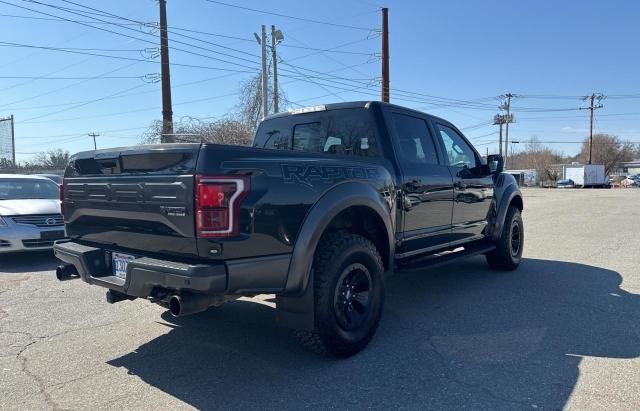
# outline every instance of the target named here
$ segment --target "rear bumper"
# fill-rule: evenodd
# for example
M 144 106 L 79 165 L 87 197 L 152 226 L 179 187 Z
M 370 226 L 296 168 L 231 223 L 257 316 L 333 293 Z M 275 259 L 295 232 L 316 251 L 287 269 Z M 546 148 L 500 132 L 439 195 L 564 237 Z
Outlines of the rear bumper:
M 55 242 L 54 251 L 57 258 L 67 263 L 74 265 L 80 276 L 86 283 L 102 286 L 135 297 L 149 297 L 154 295 L 154 290 L 161 290 L 171 292 L 193 292 L 213 295 L 238 294 L 277 293 L 284 289 L 291 255 L 282 255 L 234 260 L 204 264 L 189 264 L 146 257 L 139 257 L 128 263 L 126 279 L 113 276 L 111 266 L 111 251 L 89 246 L 66 240 Z

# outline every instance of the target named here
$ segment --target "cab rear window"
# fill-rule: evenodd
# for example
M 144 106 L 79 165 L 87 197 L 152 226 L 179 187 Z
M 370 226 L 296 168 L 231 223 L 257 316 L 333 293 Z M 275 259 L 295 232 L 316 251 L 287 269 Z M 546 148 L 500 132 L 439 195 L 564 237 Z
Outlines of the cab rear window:
M 314 113 L 276 118 L 262 122 L 254 140 L 254 147 L 349 156 L 374 157 L 379 156 L 377 130 L 372 113 L 364 109 L 344 109 L 318 113 Z

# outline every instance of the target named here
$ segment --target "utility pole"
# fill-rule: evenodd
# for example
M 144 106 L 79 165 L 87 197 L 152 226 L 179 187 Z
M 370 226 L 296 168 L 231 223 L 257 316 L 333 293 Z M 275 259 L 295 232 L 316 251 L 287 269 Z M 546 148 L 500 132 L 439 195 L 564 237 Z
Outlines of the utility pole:
M 382 77 L 381 98 L 382 102 L 390 103 L 389 71 L 389 54 L 388 21 L 388 8 L 382 8 Z
M 262 83 L 262 92 L 263 114 L 263 118 L 268 117 L 268 81 L 266 49 L 266 32 L 265 25 L 261 25 L 261 34 L 260 41 L 262 56 Z
M 508 159 L 509 153 L 509 124 L 514 121 L 511 115 L 510 110 L 511 99 L 516 96 L 510 93 L 503 95 L 506 100 L 503 104 L 501 108 L 507 111 L 507 118 L 505 134 L 505 148 L 504 161 L 505 169 L 507 166 Z
M 512 121 L 513 118 L 511 114 L 506 115 L 498 114 L 494 116 L 494 125 L 499 125 L 499 155 L 503 155 L 502 133 L 503 125 L 503 124 L 507 124 Z M 505 166 L 506 164 L 506 158 L 505 160 Z M 506 151 L 506 146 L 505 148 L 505 153 Z
M 271 25 L 271 46 L 273 66 L 273 82 L 274 92 L 273 90 L 274 113 L 279 113 L 279 104 L 278 85 L 277 62 L 277 56 L 276 47 L 279 38 L 283 38 L 282 33 L 276 30 L 275 25 Z
M 590 120 L 589 143 L 589 159 L 588 164 L 592 164 L 592 158 L 593 136 L 593 122 L 594 110 L 604 107 L 600 102 L 604 97 L 604 95 L 600 93 L 594 93 L 584 99 L 590 101 L 590 106 L 586 108 L 579 108 L 582 109 L 586 109 L 590 110 Z
M 160 16 L 160 42 L 161 72 L 162 94 L 162 109 L 163 119 L 161 139 L 161 143 L 169 143 L 174 142 L 173 133 L 172 108 L 171 96 L 170 73 L 169 52 L 167 28 L 166 0 L 159 0 Z
M 11 122 L 11 126 L 12 146 L 12 161 L 14 168 L 16 165 L 16 161 L 15 142 L 15 133 L 14 122 L 14 118 L 13 113 L 10 117 Z
M 503 123 L 499 123 L 499 153 L 502 157 L 503 153 L 503 140 L 502 136 L 504 134 L 502 133 L 503 127 Z
M 94 146 L 94 150 L 97 150 L 96 136 L 97 137 L 101 135 L 94 132 L 90 133 L 87 135 L 93 138 Z

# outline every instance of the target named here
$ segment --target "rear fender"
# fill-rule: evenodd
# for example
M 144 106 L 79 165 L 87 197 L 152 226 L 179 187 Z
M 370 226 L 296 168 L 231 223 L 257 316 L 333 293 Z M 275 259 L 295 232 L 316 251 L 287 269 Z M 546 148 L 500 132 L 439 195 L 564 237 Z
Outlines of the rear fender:
M 323 195 L 320 199 L 312 208 L 306 217 L 297 239 L 289 268 L 285 291 L 282 295 L 277 295 L 277 317 L 279 322 L 288 327 L 297 329 L 314 330 L 314 302 L 312 265 L 315 251 L 322 236 L 328 226 L 338 214 L 349 207 L 356 206 L 366 207 L 374 211 L 384 223 L 387 240 L 390 247 L 394 248 L 393 233 L 392 209 L 394 205 L 394 201 L 389 201 L 371 185 L 359 182 L 345 182 L 336 186 Z M 388 259 L 392 258 L 395 250 L 389 250 Z M 392 267 L 392 261 L 384 261 L 385 266 Z

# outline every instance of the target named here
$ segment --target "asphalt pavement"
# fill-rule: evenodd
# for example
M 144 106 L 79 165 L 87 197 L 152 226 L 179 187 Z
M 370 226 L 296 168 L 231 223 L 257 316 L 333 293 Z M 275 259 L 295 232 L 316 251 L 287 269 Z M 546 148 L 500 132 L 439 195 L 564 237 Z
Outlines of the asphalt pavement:
M 139 300 L 107 305 L 103 289 L 77 281 L 57 282 L 53 271 L 57 263 L 49 253 L 0 256 L 0 409 L 167 409 L 171 408 L 358 409 L 640 409 L 640 190 L 555 190 L 525 189 L 525 253 L 520 269 L 509 273 L 490 271 L 481 257 L 420 273 L 390 275 L 387 280 L 387 298 L 383 320 L 373 341 L 362 353 L 346 360 L 330 360 L 303 350 L 287 330 L 276 326 L 272 300 L 268 297 L 236 301 L 197 315 L 174 319 L 161 307 Z

